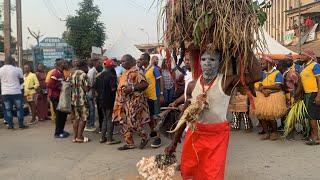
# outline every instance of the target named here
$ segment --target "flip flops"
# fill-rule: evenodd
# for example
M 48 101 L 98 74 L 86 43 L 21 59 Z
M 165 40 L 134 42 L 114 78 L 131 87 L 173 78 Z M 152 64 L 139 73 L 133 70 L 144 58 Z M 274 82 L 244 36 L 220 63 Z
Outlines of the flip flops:
M 119 144 L 122 142 L 118 140 L 113 140 L 111 141 L 107 141 L 106 144 L 110 145 Z
M 306 144 L 312 146 L 319 145 L 320 143 L 311 138 L 310 137 L 309 141 L 306 142 Z
M 86 137 L 85 136 L 83 140 L 81 139 L 76 139 L 76 142 L 79 143 L 85 143 L 90 142 L 90 139 Z

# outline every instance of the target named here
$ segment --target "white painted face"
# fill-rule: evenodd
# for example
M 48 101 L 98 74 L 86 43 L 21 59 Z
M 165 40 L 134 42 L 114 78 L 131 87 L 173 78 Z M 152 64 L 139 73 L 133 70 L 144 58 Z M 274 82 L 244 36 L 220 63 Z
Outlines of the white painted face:
M 219 70 L 219 64 L 221 56 L 221 53 L 216 51 L 217 52 L 211 53 L 210 53 L 206 51 L 202 54 L 201 58 L 201 62 L 200 62 L 203 74 L 203 77 L 206 79 L 211 79 L 215 78 L 218 74 Z

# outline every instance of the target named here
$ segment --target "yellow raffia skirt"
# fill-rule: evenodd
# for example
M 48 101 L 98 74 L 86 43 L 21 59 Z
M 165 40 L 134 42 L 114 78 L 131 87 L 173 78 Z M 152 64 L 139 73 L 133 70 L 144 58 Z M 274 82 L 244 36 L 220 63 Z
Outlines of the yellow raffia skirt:
M 250 116 L 253 117 L 257 118 L 261 120 L 276 120 L 284 116 L 287 112 L 286 97 L 284 93 L 282 92 L 271 93 L 269 97 L 265 97 L 262 93 L 257 91 L 256 93 L 257 97 L 254 97 L 254 101 L 255 109 L 250 108 Z

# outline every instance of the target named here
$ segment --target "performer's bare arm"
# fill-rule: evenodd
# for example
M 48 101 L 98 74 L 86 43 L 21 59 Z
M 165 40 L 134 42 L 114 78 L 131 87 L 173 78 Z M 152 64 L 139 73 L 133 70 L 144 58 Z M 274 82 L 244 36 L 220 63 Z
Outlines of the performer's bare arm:
M 249 60 L 250 68 L 248 69 L 248 73 L 245 74 L 245 80 L 247 85 L 254 84 L 254 83 L 259 81 L 263 78 L 263 74 L 260 62 L 258 61 L 254 55 L 251 55 L 250 62 Z M 224 92 L 228 95 L 230 95 L 232 90 L 235 85 L 240 86 L 242 86 L 242 84 L 240 81 L 241 76 L 239 75 L 234 75 L 226 77 L 225 82 L 223 85 Z
M 185 95 L 184 94 L 182 95 L 177 99 L 173 102 L 168 105 L 171 107 L 175 107 L 179 104 L 184 102 L 185 100 Z
M 178 143 L 181 142 L 181 137 L 183 133 L 185 128 L 186 128 L 186 123 L 184 123 L 176 132 L 174 136 L 174 138 L 171 143 L 165 150 L 166 154 L 171 154 L 175 152 L 176 148 Z M 195 87 L 197 80 L 194 80 L 188 84 L 187 91 L 186 95 L 188 100 L 186 100 L 182 111 L 180 115 L 181 117 L 184 111 L 191 103 L 189 99 L 192 98 L 192 93 Z
M 260 91 L 265 90 L 281 90 L 281 84 L 279 83 L 276 84 L 271 86 L 260 86 L 259 89 Z

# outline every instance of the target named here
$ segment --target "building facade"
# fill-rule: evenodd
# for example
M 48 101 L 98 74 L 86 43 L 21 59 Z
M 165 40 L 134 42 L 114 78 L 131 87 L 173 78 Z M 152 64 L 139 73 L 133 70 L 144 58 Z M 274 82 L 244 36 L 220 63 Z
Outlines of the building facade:
M 267 32 L 275 39 L 279 42 L 283 42 L 286 31 L 292 29 L 299 24 L 299 0 L 273 0 L 272 3 L 273 4 L 271 8 L 267 9 L 266 12 L 268 15 L 267 20 L 264 27 Z M 302 26 L 304 26 L 304 22 L 306 18 L 306 16 L 310 15 L 315 16 L 314 19 L 319 19 L 320 17 L 317 17 L 316 13 L 309 13 L 310 9 L 314 11 L 317 11 L 313 9 L 315 9 L 320 7 L 320 0 L 300 0 L 301 2 L 301 11 L 302 15 L 301 18 L 301 22 Z

